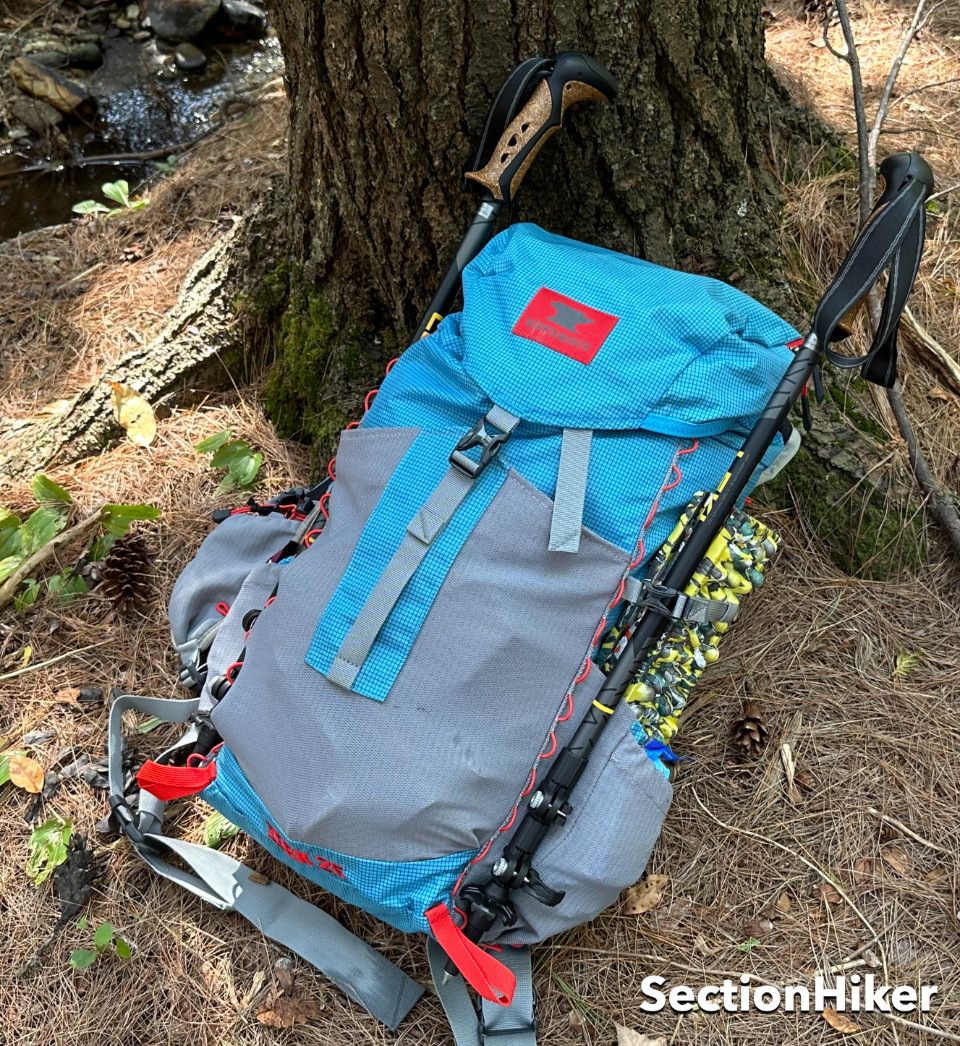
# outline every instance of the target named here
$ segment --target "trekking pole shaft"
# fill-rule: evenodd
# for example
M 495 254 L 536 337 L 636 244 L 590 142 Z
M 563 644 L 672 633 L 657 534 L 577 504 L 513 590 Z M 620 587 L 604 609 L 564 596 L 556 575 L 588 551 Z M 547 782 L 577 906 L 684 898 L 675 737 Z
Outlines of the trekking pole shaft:
M 447 315 L 461 288 L 463 269 L 483 248 L 492 237 L 496 222 L 503 204 L 493 200 L 480 205 L 454 258 L 448 268 L 438 289 L 430 303 L 412 341 L 416 341 L 434 330 L 437 324 Z
M 663 580 L 664 587 L 683 590 L 727 520 L 770 444 L 783 424 L 820 358 L 820 351 L 815 334 L 809 333 L 799 348 L 761 416 L 744 443 L 724 478 L 702 507 L 688 539 L 671 560 Z M 611 709 L 616 707 L 630 683 L 634 673 L 656 639 L 672 619 L 666 615 L 648 607 L 636 630 L 605 680 L 595 702 Z M 570 745 L 575 751 L 582 745 L 591 745 L 592 728 L 581 737 L 579 728 Z

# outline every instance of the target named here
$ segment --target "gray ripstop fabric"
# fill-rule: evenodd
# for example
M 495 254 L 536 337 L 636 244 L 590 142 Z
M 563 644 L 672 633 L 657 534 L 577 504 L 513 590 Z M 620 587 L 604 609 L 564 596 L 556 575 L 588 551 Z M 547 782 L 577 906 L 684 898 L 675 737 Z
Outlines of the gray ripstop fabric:
M 352 687 L 380 631 L 400 597 L 404 589 L 425 558 L 433 541 L 449 522 L 472 488 L 475 478 L 452 464 L 426 502 L 409 523 L 400 545 L 381 575 L 341 644 L 327 674 L 328 679 L 348 689 Z M 517 426 L 519 419 L 495 405 L 482 420 L 508 434 Z
M 591 920 L 615 901 L 621 890 L 636 883 L 643 873 L 672 799 L 672 786 L 629 732 L 635 716 L 628 704 L 621 703 L 598 741 L 572 799 L 573 812 L 566 821 L 553 827 L 539 847 L 534 865 L 547 887 L 565 891 L 565 898 L 555 907 L 547 907 L 524 890 L 514 891 L 511 898 L 519 915 L 516 925 L 506 929 L 499 922 L 485 939 L 502 945 L 535 943 Z M 605 676 L 594 664 L 581 686 L 573 717 L 556 727 L 558 751 L 569 742 L 587 706 L 595 697 Z M 512 836 L 508 833 L 497 834 L 484 860 L 471 867 L 464 883 L 484 882 Z
M 535 1000 L 532 977 L 532 961 L 529 947 L 506 948 L 496 958 L 509 968 L 516 978 L 516 987 L 511 1005 L 507 1008 L 481 999 L 481 1015 L 480 1019 L 462 977 L 447 978 L 445 974 L 446 954 L 438 943 L 431 939 L 428 943 L 428 959 L 434 986 L 448 1020 L 457 1046 L 536 1046 Z
M 331 916 L 272 882 L 263 883 L 251 878 L 251 870 L 224 853 L 203 846 L 164 837 L 160 833 L 164 804 L 154 799 L 148 813 L 141 809 L 135 827 L 142 835 L 142 841 L 130 840 L 138 854 L 155 872 L 223 911 L 237 911 L 268 937 L 288 947 L 319 970 L 379 1020 L 394 1030 L 421 996 L 423 988 L 373 948 L 358 939 Z M 173 700 L 125 694 L 117 698 L 111 707 L 108 738 L 108 769 L 111 797 L 122 796 L 122 715 L 132 709 L 171 722 L 185 723 L 197 711 L 199 699 Z M 194 871 L 194 876 L 172 865 L 159 856 L 164 847 L 174 853 Z M 192 740 L 193 731 L 176 746 Z
M 561 448 L 549 544 L 550 551 L 576 553 L 579 549 L 593 432 L 588 429 L 564 428 L 562 435 Z
M 315 543 L 282 569 L 278 595 L 252 628 L 243 669 L 211 718 L 279 829 L 295 840 L 364 859 L 401 862 L 425 860 L 478 849 L 506 818 L 541 751 L 548 749 L 551 721 L 582 664 L 588 643 L 629 561 L 629 555 L 585 529 L 578 556 L 553 555 L 547 550 L 553 502 L 512 470 L 454 560 L 385 703 L 370 700 L 330 682 L 304 661 L 316 627 L 316 614 L 304 613 L 304 607 L 323 607 L 329 602 L 352 558 L 357 540 L 391 475 L 419 430 L 358 429 L 343 434 L 326 527 Z M 429 753 L 429 773 L 425 773 L 416 753 Z M 570 642 L 571 635 L 583 637 L 580 650 Z M 577 716 L 587 712 L 577 694 Z

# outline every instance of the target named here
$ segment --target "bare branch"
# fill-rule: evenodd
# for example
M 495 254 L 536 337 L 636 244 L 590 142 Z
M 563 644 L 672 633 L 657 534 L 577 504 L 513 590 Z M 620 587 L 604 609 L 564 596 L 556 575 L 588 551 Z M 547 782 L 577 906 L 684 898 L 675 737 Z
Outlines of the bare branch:
M 871 208 L 875 186 L 875 171 L 869 160 L 867 123 L 861 71 L 856 43 L 853 33 L 848 9 L 845 0 L 834 0 L 834 6 L 838 15 L 847 49 L 847 56 L 841 56 L 850 66 L 857 132 L 858 160 L 860 179 L 860 225 L 866 221 Z
M 932 194 L 928 198 L 927 203 L 945 196 L 959 188 L 960 188 L 960 183 L 959 183 Z
M 909 27 L 903 37 L 897 54 L 893 62 L 884 87 L 867 143 L 867 158 L 871 170 L 875 170 L 877 159 L 877 145 L 880 133 L 889 108 L 894 88 L 907 52 L 920 29 L 925 25 L 930 13 L 926 11 L 927 0 L 919 0 Z M 866 187 L 867 212 L 872 208 L 875 192 L 875 176 Z

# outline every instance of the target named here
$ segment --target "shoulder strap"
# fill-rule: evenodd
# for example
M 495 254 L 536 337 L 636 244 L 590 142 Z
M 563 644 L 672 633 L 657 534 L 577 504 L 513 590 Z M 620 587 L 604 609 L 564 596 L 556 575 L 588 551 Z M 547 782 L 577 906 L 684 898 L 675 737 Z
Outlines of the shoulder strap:
M 352 999 L 394 1030 L 424 992 L 421 986 L 373 948 L 357 938 L 331 916 L 272 882 L 265 882 L 236 860 L 211 848 L 166 838 L 161 833 L 164 803 L 142 791 L 137 816 L 128 808 L 123 792 L 121 717 L 126 710 L 135 710 L 169 722 L 188 723 L 197 711 L 199 699 L 172 700 L 123 694 L 114 701 L 110 714 L 108 744 L 110 800 L 121 826 L 137 853 L 154 871 L 220 909 L 239 912 L 268 937 L 284 945 L 316 967 Z M 193 874 L 185 872 L 162 859 L 167 849 L 191 867 Z M 161 756 L 161 761 L 175 750 L 193 742 L 198 728 L 192 726 L 183 739 Z
M 516 979 L 516 986 L 510 1005 L 506 1006 L 480 999 L 479 1010 L 475 1008 L 462 976 L 449 977 L 444 970 L 449 956 L 437 941 L 428 938 L 428 958 L 434 985 L 453 1033 L 456 1046 L 536 1046 L 537 1028 L 530 947 L 505 947 L 498 960 L 511 971 Z
M 899 321 L 919 268 L 924 241 L 926 202 L 933 185 L 932 172 L 924 160 L 916 154 L 897 154 L 886 159 L 879 169 L 886 182 L 884 192 L 860 233 L 857 240 L 820 302 L 813 323 L 813 331 L 833 366 L 844 369 L 859 367 L 864 378 L 883 387 L 892 387 L 897 377 L 897 334 Z M 861 357 L 844 356 L 829 347 L 843 318 L 869 291 L 888 267 L 889 279 L 878 328 L 869 351 Z

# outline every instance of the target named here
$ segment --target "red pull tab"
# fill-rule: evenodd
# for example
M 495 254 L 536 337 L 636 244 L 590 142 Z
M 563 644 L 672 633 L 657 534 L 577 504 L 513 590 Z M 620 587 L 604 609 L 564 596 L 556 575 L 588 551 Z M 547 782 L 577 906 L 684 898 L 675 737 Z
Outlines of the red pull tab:
M 216 763 L 212 759 L 204 765 L 197 767 L 186 766 L 178 767 L 159 764 L 153 761 L 146 761 L 138 773 L 137 780 L 141 788 L 162 801 L 168 801 L 199 793 L 216 778 Z
M 515 975 L 505 966 L 468 939 L 455 924 L 446 905 L 441 903 L 424 913 L 436 939 L 468 983 L 486 1000 L 506 1006 L 511 1004 L 516 985 Z

